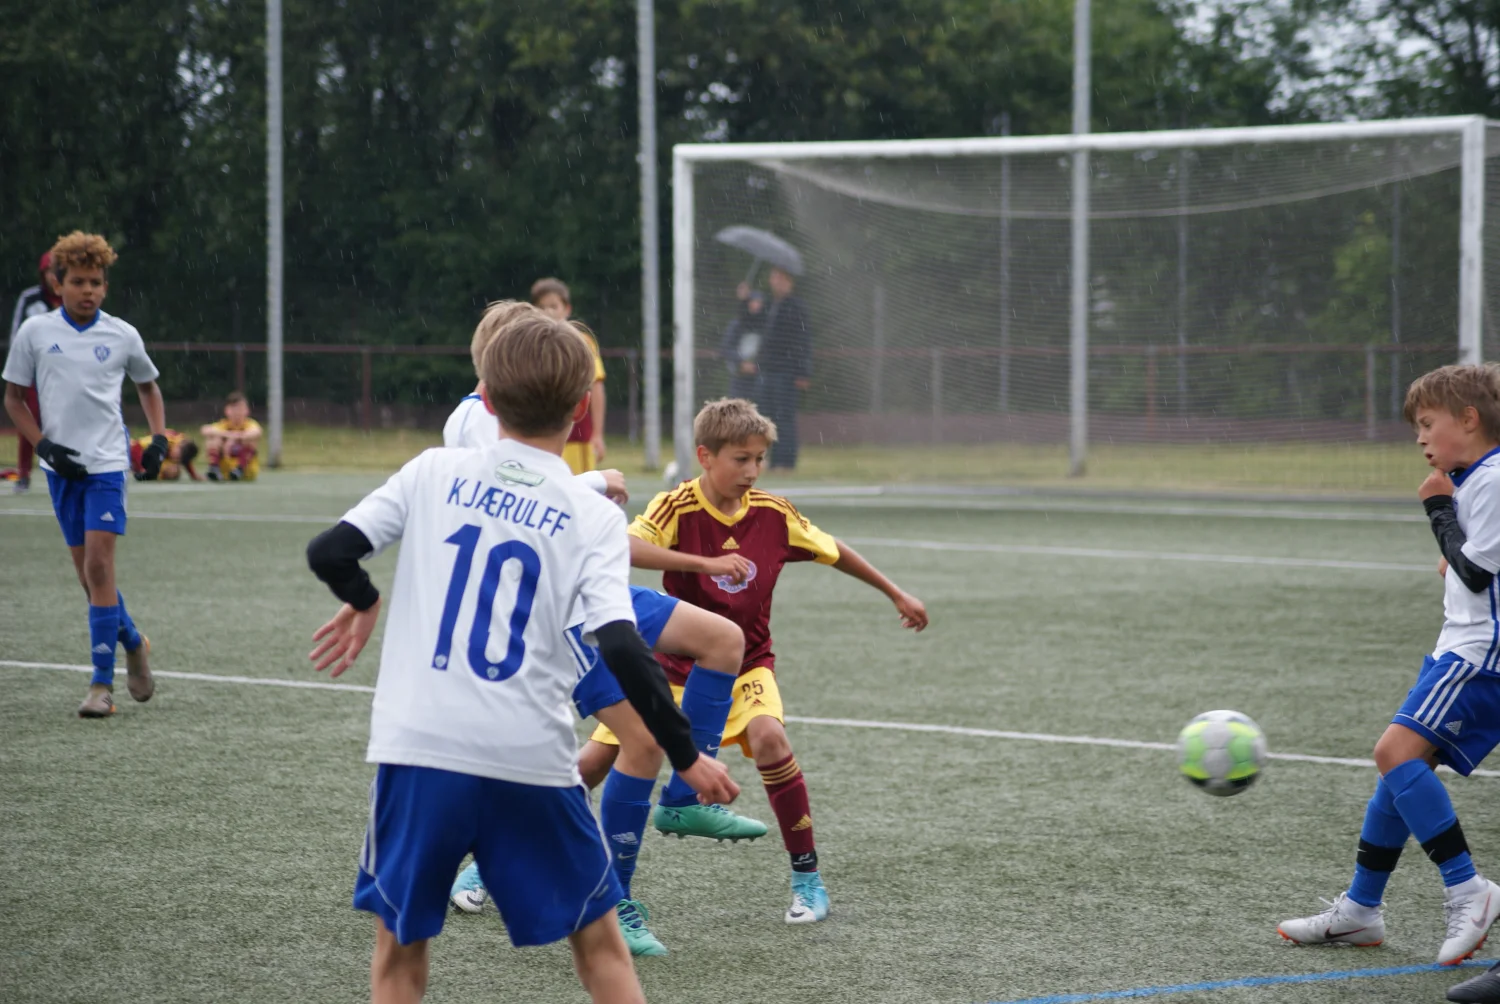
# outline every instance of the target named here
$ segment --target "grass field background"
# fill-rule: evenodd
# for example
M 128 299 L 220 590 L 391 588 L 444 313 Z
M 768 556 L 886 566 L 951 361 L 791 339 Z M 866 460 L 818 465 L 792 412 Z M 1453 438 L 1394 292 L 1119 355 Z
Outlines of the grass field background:
M 1381 443 L 1174 445 L 1114 444 L 1104 442 L 1092 444 L 1085 477 L 1069 478 L 1067 447 L 1002 444 L 975 446 L 841 447 L 805 445 L 795 474 L 774 473 L 766 479 L 767 488 L 782 484 L 829 483 L 906 486 L 930 484 L 1017 486 L 1085 491 L 1118 491 L 1257 494 L 1270 497 L 1287 494 L 1331 494 L 1372 497 L 1411 497 L 1427 471 L 1420 454 L 1412 445 Z M 442 443 L 437 430 L 389 429 L 370 431 L 290 424 L 285 432 L 283 458 L 286 470 L 296 472 L 362 472 L 390 470 L 424 448 Z M 633 475 L 645 475 L 642 445 L 612 439 L 606 463 Z M 0 431 L 0 468 L 15 463 L 15 438 Z
M 793 720 L 788 729 L 808 777 L 833 916 L 820 926 L 788 928 L 786 859 L 751 764 L 731 754 L 745 812 L 773 824 L 770 839 L 736 846 L 647 838 L 636 885 L 671 956 L 639 963 L 649 1000 L 690 1004 L 716 1000 L 965 1004 L 1216 980 L 1430 963 L 1442 938 L 1441 889 L 1434 870 L 1412 846 L 1390 887 L 1387 946 L 1367 951 L 1284 947 L 1273 928 L 1345 887 L 1373 769 L 1339 764 L 1273 761 L 1262 783 L 1236 799 L 1211 800 L 1178 779 L 1170 752 Z M 856 546 L 929 605 L 934 625 L 920 637 L 902 632 L 883 598 L 826 567 L 795 566 L 782 579 L 774 625 L 788 712 L 801 717 L 1168 743 L 1193 713 L 1230 706 L 1259 720 L 1274 751 L 1363 759 L 1404 693 L 1441 620 L 1436 552 L 1417 503 L 1188 501 L 1067 495 L 845 495 L 811 477 L 797 501 L 813 520 Z M 85 610 L 44 495 L 0 498 L 0 682 L 0 997 L 9 1002 L 352 1002 L 365 999 L 371 921 L 348 906 L 366 811 L 368 694 L 164 678 L 156 699 L 95 723 L 73 717 L 85 674 L 16 664 L 86 664 Z M 327 463 L 328 473 L 272 473 L 253 485 L 150 485 L 134 488 L 118 578 L 134 616 L 154 642 L 157 670 L 307 682 L 309 637 L 335 603 L 304 568 L 304 543 L 381 479 Z M 430 1001 L 581 1002 L 564 947 L 512 950 L 494 913 L 452 919 L 435 948 Z M 1459 973 L 1181 994 L 1170 1001 L 1436 1002 Z M 1500 779 L 1485 776 L 1449 784 L 1481 867 L 1500 870 Z M 378 648 L 341 682 L 373 684 Z M 389 586 L 393 556 L 372 562 L 377 583 Z

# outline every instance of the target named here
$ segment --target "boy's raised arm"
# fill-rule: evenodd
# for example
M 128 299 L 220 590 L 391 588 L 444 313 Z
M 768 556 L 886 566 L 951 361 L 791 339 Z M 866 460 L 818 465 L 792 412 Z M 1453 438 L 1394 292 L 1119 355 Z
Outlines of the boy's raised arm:
M 928 616 L 924 604 L 918 599 L 900 589 L 853 548 L 838 539 L 839 558 L 833 567 L 875 588 L 891 599 L 901 617 L 903 627 L 921 631 L 928 625 Z

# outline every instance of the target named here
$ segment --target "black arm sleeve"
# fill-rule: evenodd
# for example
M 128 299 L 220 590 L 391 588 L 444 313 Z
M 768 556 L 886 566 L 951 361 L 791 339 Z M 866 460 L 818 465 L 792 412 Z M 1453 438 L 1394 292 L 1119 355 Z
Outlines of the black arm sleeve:
M 692 766 L 700 756 L 692 740 L 689 723 L 674 701 L 664 673 L 633 624 L 627 621 L 617 621 L 605 625 L 595 632 L 598 650 L 607 668 L 615 675 L 627 697 L 675 769 L 680 771 Z
M 307 558 L 309 566 L 316 576 L 327 585 L 337 598 L 361 611 L 367 610 L 378 601 L 380 594 L 359 562 L 374 549 L 367 538 L 358 528 L 349 523 L 342 522 L 315 537 L 307 546 Z
M 1441 552 L 1448 563 L 1450 573 L 1457 574 L 1466 587 L 1472 592 L 1479 593 L 1488 589 L 1494 577 L 1493 573 L 1478 566 L 1463 553 L 1462 548 L 1466 541 L 1465 534 L 1458 524 L 1455 505 L 1452 496 L 1435 496 L 1424 500 L 1424 505 Z

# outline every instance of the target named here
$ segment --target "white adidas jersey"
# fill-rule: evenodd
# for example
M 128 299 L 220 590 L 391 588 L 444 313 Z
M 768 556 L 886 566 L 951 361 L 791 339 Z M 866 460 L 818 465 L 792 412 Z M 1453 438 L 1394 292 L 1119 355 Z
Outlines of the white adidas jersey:
M 42 418 L 42 434 L 54 442 L 79 452 L 75 459 L 92 474 L 129 470 L 129 438 L 121 410 L 122 382 L 126 376 L 138 384 L 157 380 L 159 373 L 147 354 L 141 336 L 133 326 L 100 310 L 92 323 L 80 330 L 61 308 L 24 320 L 12 341 L 3 373 L 4 381 L 25 386 L 36 385 Z
M 1450 651 L 1484 670 L 1500 673 L 1500 578 L 1494 579 L 1486 592 L 1471 592 L 1458 576 L 1450 572 L 1445 578 L 1444 623 L 1434 651 L 1435 657 Z M 1493 573 L 1500 572 L 1500 449 L 1485 456 L 1456 478 L 1454 498 L 1458 522 L 1466 537 L 1463 552 L 1474 564 Z
M 514 441 L 497 439 L 484 449 L 429 449 L 342 517 L 363 532 L 377 551 L 402 542 L 389 604 L 367 756 L 369 762 L 425 766 L 528 784 L 559 787 L 579 784 L 570 694 L 586 667 L 566 629 L 577 622 L 568 615 L 579 604 L 585 635 L 614 620 L 635 623 L 628 584 L 629 550 L 624 514 L 616 505 L 578 484 L 561 458 Z
M 487 409 L 482 398 L 476 393 L 464 397 L 445 423 L 443 434 L 444 446 L 450 448 L 484 448 L 494 443 L 500 437 L 500 424 L 497 417 Z M 590 471 L 576 476 L 582 485 L 602 495 L 607 492 L 607 485 L 602 472 Z

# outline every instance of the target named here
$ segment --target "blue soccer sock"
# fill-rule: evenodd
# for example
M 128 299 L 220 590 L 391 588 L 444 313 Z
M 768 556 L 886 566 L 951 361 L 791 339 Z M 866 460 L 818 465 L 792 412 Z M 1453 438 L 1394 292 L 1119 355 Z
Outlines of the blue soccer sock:
M 142 643 L 141 636 L 128 612 L 122 595 L 117 589 L 117 600 L 119 616 L 118 641 L 129 651 L 134 652 Z
M 699 751 L 712 757 L 716 756 L 732 705 L 736 675 L 694 666 L 684 688 L 681 707 L 689 721 L 695 745 Z M 659 799 L 661 806 L 678 807 L 696 804 L 697 798 L 693 789 L 674 772 Z
M 116 606 L 89 606 L 89 617 L 91 658 L 94 669 L 92 684 L 112 686 L 115 666 L 115 653 L 118 640 L 120 608 Z
M 1414 759 L 1400 764 L 1385 774 L 1384 781 L 1392 790 L 1396 808 L 1431 860 L 1439 867 L 1445 886 L 1455 886 L 1475 877 L 1476 873 L 1467 843 L 1444 785 L 1425 761 Z
M 614 871 L 623 891 L 624 898 L 631 898 L 631 884 L 651 807 L 650 799 L 656 778 L 636 778 L 612 768 L 603 783 L 599 809 L 601 825 L 606 833 L 611 852 Z
M 1411 831 L 1397 810 L 1391 786 L 1383 779 L 1378 779 L 1375 791 L 1368 803 L 1360 838 L 1354 877 L 1348 891 L 1348 897 L 1355 902 L 1368 907 L 1378 907 L 1382 901 L 1385 888 L 1402 852 Z

